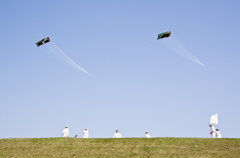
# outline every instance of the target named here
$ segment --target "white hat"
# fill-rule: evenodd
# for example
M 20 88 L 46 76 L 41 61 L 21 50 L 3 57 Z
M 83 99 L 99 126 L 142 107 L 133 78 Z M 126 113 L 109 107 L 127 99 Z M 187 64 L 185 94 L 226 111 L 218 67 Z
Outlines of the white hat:
M 148 133 L 148 131 L 145 132 Z
M 68 126 L 64 126 L 67 127 L 68 129 Z

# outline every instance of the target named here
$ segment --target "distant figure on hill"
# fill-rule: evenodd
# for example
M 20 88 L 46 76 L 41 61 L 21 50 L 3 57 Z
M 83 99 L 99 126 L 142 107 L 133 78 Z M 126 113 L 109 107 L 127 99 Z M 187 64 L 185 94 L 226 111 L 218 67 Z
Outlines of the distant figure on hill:
M 149 134 L 147 130 L 145 133 L 146 134 L 146 138 L 151 138 L 150 134 Z
M 75 138 L 77 138 L 77 135 L 75 135 Z
M 116 130 L 116 132 L 113 137 L 114 138 L 122 138 L 122 136 L 119 132 L 118 134 L 118 130 Z
M 69 135 L 69 131 L 68 126 L 65 126 L 65 128 L 62 133 L 62 137 L 63 137 L 67 138 Z
M 84 135 L 83 138 L 89 138 L 89 132 L 87 128 L 85 128 L 85 130 L 83 132 Z
M 215 138 L 215 130 L 214 125 L 213 127 L 210 123 L 209 127 L 210 125 L 210 132 L 211 138 Z
M 219 129 L 216 129 L 216 134 L 217 138 L 222 138 L 221 135 L 221 131 L 220 133 Z

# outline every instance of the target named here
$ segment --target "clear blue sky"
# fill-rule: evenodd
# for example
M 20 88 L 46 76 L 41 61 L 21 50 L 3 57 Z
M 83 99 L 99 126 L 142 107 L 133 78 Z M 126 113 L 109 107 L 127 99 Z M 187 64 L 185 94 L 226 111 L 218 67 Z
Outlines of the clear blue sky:
M 125 137 L 145 137 L 144 133 L 147 129 L 152 137 L 210 137 L 208 124 L 210 116 L 217 113 L 219 117 L 219 128 L 222 132 L 223 137 L 239 138 L 240 82 L 240 49 L 239 45 L 240 29 L 240 1 L 232 0 L 228 1 L 218 0 L 189 1 L 130 0 L 112 1 L 108 0 L 82 1 L 75 0 L 67 1 L 60 0 L 56 1 L 43 0 L 39 1 L 24 0 L 20 1 L 0 1 L 0 36 L 0 128 L 0 138 L 37 137 L 60 137 L 65 125 L 69 125 L 71 138 L 77 133 L 80 137 L 85 127 L 89 128 L 90 137 L 112 137 L 116 129 Z M 191 53 L 211 70 L 185 59 L 178 55 L 168 48 L 159 40 L 147 49 L 149 41 L 158 34 L 167 31 L 171 31 Z M 56 44 L 70 57 L 93 76 L 77 70 L 53 58 L 36 46 L 35 42 L 48 36 Z

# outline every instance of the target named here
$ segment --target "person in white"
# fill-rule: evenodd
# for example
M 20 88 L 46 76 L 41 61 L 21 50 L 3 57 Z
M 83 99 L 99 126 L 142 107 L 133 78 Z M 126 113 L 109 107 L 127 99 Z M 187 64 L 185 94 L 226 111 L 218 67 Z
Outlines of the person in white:
M 214 125 L 213 127 L 210 123 L 209 127 L 210 125 L 210 130 L 211 138 L 215 138 L 215 130 Z
M 118 130 L 116 130 L 116 132 L 113 137 L 114 138 L 122 138 L 122 136 L 119 132 L 118 134 Z
M 69 131 L 68 126 L 65 126 L 65 128 L 62 133 L 62 137 L 63 137 L 67 138 L 69 135 Z
M 151 138 L 150 134 L 149 134 L 147 130 L 145 133 L 146 134 L 146 138 Z
M 216 129 L 216 134 L 217 138 L 222 138 L 221 135 L 221 131 L 220 133 L 219 129 Z
M 85 128 L 85 130 L 83 132 L 84 135 L 83 138 L 89 138 L 89 132 L 87 128 Z

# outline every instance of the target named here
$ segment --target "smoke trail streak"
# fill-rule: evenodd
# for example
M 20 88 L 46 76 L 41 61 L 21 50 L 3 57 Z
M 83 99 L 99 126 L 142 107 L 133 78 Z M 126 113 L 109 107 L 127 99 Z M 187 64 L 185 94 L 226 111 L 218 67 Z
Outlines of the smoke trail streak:
M 68 56 L 54 43 L 51 41 L 52 42 L 46 45 L 46 49 L 50 51 L 53 54 L 61 59 L 63 59 L 61 60 L 67 63 L 73 67 L 88 74 L 92 76 L 91 74 L 90 74 L 85 70 L 81 67 Z
M 191 61 L 206 67 L 203 63 L 198 60 L 192 53 L 191 55 L 191 52 L 186 49 L 181 42 L 177 40 L 173 35 L 171 38 L 170 36 L 170 38 L 163 41 L 164 44 L 171 49 L 176 53 L 181 56 Z

